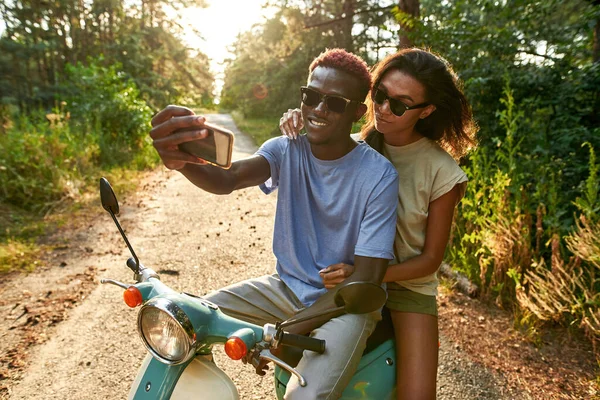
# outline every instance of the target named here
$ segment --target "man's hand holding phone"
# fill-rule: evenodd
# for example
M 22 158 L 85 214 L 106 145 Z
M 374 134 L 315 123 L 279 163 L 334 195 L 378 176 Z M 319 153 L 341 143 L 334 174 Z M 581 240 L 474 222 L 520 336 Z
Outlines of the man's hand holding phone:
M 178 106 L 169 106 L 157 114 L 152 120 L 152 129 L 150 133 L 154 145 L 166 167 L 170 169 L 176 169 L 197 187 L 214 194 L 226 194 L 238 189 L 258 185 L 268 180 L 270 176 L 270 166 L 266 158 L 256 155 L 232 162 L 232 155 L 234 139 L 234 134 L 225 128 L 207 123 L 204 117 L 194 115 L 193 111 L 187 108 Z
M 178 145 L 178 149 L 199 158 L 211 164 L 221 168 L 228 169 L 231 165 L 234 136 L 233 132 L 219 126 L 213 125 L 205 122 L 204 125 L 206 134 L 201 139 L 197 140 L 183 142 Z M 179 129 L 176 134 L 182 133 L 186 131 L 193 131 L 198 130 L 194 127 Z
M 204 126 L 206 119 L 201 116 L 196 116 L 193 111 L 185 107 L 170 105 L 155 115 L 151 122 L 152 128 L 150 135 L 153 140 L 153 144 L 166 167 L 170 169 L 180 170 L 188 163 L 197 164 L 207 164 L 204 160 L 180 150 L 178 146 L 182 143 L 203 139 L 208 136 L 208 131 Z

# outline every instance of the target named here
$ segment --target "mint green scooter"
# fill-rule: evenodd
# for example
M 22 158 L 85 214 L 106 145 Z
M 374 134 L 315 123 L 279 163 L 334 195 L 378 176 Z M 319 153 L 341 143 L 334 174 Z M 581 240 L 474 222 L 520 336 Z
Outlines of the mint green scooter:
M 126 284 L 110 279 L 102 279 L 100 283 L 108 283 L 124 288 L 124 301 L 130 308 L 140 307 L 137 320 L 138 332 L 148 352 L 131 387 L 128 399 L 182 399 L 227 400 L 240 399 L 233 381 L 213 362 L 212 349 L 213 344 L 223 344 L 226 354 L 233 360 L 240 360 L 254 366 L 260 375 L 265 362 L 275 363 L 275 381 L 277 397 L 282 400 L 290 374 L 296 375 L 301 386 L 310 385 L 294 367 L 305 350 L 323 353 L 327 344 L 322 340 L 286 332 L 286 328 L 323 314 L 304 313 L 303 317 L 261 327 L 225 315 L 217 305 L 194 295 L 176 292 L 161 282 L 157 274 L 140 263 L 116 217 L 119 212 L 118 201 L 108 181 L 102 177 L 100 184 L 102 206 L 111 215 L 132 255 L 126 264 L 134 273 L 135 284 Z M 390 321 L 385 316 L 370 339 L 357 371 L 341 399 L 395 399 L 395 352 Z M 380 286 L 366 282 L 353 282 L 339 288 L 334 296 L 340 312 L 365 313 L 381 308 L 386 298 L 385 292 Z M 355 296 L 357 292 L 363 293 L 362 299 Z M 278 357 L 270 351 L 277 351 Z

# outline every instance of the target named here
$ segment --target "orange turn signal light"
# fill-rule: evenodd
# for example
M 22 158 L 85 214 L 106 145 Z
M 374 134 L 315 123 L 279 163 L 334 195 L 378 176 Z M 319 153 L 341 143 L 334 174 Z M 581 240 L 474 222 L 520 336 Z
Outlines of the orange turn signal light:
M 230 337 L 226 342 L 224 346 L 225 352 L 232 360 L 239 360 L 245 356 L 247 352 L 247 347 L 244 341 L 238 337 Z
M 143 298 L 141 293 L 138 288 L 137 289 L 135 286 L 131 286 L 125 290 L 123 296 L 125 302 L 130 308 L 134 308 L 142 304 L 143 302 Z

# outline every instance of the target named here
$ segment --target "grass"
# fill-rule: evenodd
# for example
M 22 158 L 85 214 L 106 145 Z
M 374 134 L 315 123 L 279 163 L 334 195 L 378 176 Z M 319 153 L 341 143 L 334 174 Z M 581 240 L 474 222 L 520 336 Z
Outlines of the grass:
M 195 114 L 199 115 L 212 114 L 220 113 L 221 111 L 214 108 L 210 108 L 202 107 L 198 106 L 200 107 L 192 107 L 193 110 Z
M 45 215 L 23 210 L 13 205 L 0 203 L 0 224 L 3 228 L 0 232 L 0 276 L 13 272 L 30 272 L 40 265 L 43 253 L 51 250 L 52 246 L 42 244 L 40 239 L 64 225 L 68 221 L 72 222 L 90 210 L 100 207 L 98 188 L 98 181 L 101 176 L 107 177 L 118 197 L 123 197 L 137 189 L 144 171 L 130 170 L 121 167 L 97 173 L 97 177 L 91 178 L 76 198 L 68 202 L 57 202 L 56 207 L 51 207 L 52 211 Z
M 239 111 L 234 111 L 230 113 L 236 125 L 241 131 L 251 136 L 257 146 L 259 146 L 267 140 L 273 137 L 281 135 L 279 128 L 279 117 L 253 118 L 246 118 Z
M 42 218 L 36 218 L 29 213 L 12 206 L 7 205 L 0 203 L 0 225 L 4 228 L 0 233 L 0 275 L 15 271 L 30 271 L 34 269 L 38 262 L 38 258 L 42 247 L 35 244 L 35 238 L 42 235 L 46 232 L 47 225 Z
M 32 271 L 39 263 L 39 256 L 43 249 L 43 246 L 39 246 L 30 240 L 16 239 L 9 238 L 5 243 L 0 244 L 0 274 L 6 274 L 13 271 Z

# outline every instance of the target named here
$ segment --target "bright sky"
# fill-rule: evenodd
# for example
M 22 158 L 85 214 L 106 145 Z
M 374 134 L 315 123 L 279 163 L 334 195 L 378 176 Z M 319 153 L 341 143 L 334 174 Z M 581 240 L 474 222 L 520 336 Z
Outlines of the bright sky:
M 272 16 L 274 11 L 262 8 L 263 0 L 208 0 L 209 6 L 205 8 L 199 8 L 191 9 L 183 13 L 185 17 L 182 22 L 183 26 L 191 25 L 200 32 L 204 40 L 196 36 L 190 28 L 184 39 L 190 47 L 199 49 L 211 59 L 211 68 L 216 78 L 216 93 L 220 93 L 223 82 L 223 72 L 224 68 L 223 61 L 232 55 L 228 52 L 228 47 L 235 42 L 238 33 L 249 30 L 253 25 L 264 20 L 264 16 Z

